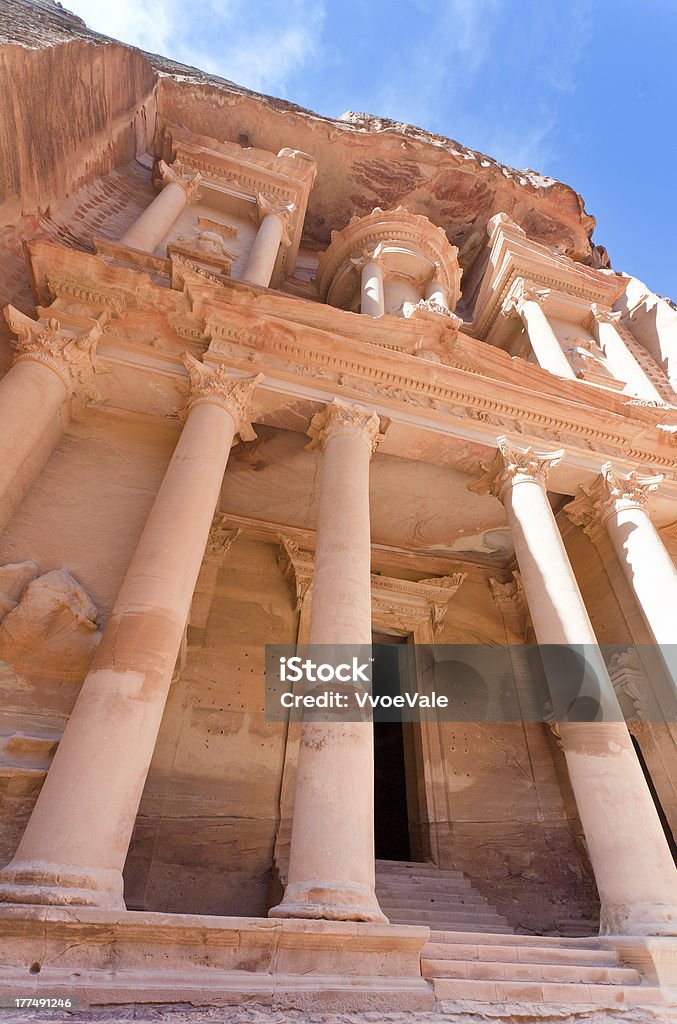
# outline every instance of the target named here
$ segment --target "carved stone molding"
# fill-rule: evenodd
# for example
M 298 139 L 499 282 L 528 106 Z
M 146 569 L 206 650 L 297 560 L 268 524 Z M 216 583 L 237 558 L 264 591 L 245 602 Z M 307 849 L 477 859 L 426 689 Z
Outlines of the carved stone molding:
M 324 450 L 329 440 L 334 437 L 346 435 L 359 436 L 367 442 L 372 454 L 385 435 L 380 431 L 380 420 L 376 412 L 361 406 L 349 404 L 335 398 L 323 411 L 314 415 L 307 430 L 312 442 L 306 447 L 310 450 Z
M 190 393 L 186 410 L 187 414 L 194 406 L 201 404 L 216 404 L 227 410 L 235 421 L 236 431 L 244 441 L 256 440 L 256 435 L 249 421 L 249 407 L 252 394 L 258 384 L 263 378 L 262 373 L 251 377 L 233 377 L 229 368 L 222 364 L 214 366 L 205 364 L 186 352 L 182 359 L 188 370 L 190 379 Z
M 490 492 L 501 501 L 508 486 L 514 486 L 521 482 L 537 482 L 546 490 L 550 468 L 560 462 L 565 454 L 563 449 L 552 451 L 537 449 L 533 446 L 524 447 L 516 444 L 505 436 L 497 438 L 498 451 L 491 465 L 480 464 L 485 473 L 467 489 L 479 494 Z
M 209 533 L 205 549 L 204 559 L 221 564 L 224 560 L 230 548 L 242 531 L 239 527 L 228 527 L 228 516 L 223 513 L 216 513 L 213 520 Z
M 164 187 L 169 184 L 175 184 L 182 188 L 186 196 L 186 200 L 188 204 L 194 201 L 198 196 L 200 186 L 202 182 L 202 176 L 199 171 L 191 172 L 184 169 L 183 165 L 179 160 L 175 160 L 171 165 L 161 159 L 158 164 L 162 186 Z
M 603 533 L 598 507 L 599 489 L 599 483 L 597 482 L 588 488 L 579 487 L 579 494 L 564 507 L 564 511 L 573 524 L 582 528 L 584 532 L 596 545 L 601 538 Z
M 493 578 L 489 578 L 489 586 L 495 603 L 506 624 L 513 629 L 523 642 L 527 642 L 527 636 L 530 625 L 530 615 L 520 573 L 515 569 L 512 573 L 512 580 L 502 582 Z
M 436 577 L 416 582 L 371 574 L 371 589 L 372 618 L 375 626 L 382 628 L 393 628 L 404 634 L 412 633 L 421 625 L 428 624 L 434 634 L 441 632 L 449 604 L 467 576 L 465 572 L 457 572 L 447 576 Z M 313 552 L 300 546 L 298 542 L 281 534 L 278 562 L 284 576 L 291 584 L 295 602 L 295 610 L 300 612 L 307 597 L 312 596 L 315 557 Z
M 17 336 L 15 361 L 30 360 L 46 366 L 59 377 L 68 395 L 81 394 L 89 398 L 98 398 L 95 384 L 96 362 L 96 346 L 102 332 L 100 325 L 96 323 L 86 332 L 74 335 L 64 330 L 59 320 L 51 318 L 45 323 L 33 320 L 9 304 L 4 311 L 7 322 Z

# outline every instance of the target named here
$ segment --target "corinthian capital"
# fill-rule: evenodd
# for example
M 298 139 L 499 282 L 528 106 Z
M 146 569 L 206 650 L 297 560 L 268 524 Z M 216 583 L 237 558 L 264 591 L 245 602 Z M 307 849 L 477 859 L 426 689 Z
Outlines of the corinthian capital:
M 517 278 L 511 287 L 501 311 L 506 316 L 521 315 L 525 302 L 535 302 L 542 306 L 551 293 L 548 288 L 540 288 L 522 278 Z
M 508 487 L 524 482 L 537 482 L 546 490 L 550 468 L 560 462 L 565 454 L 563 449 L 553 451 L 541 450 L 531 446 L 521 447 L 504 436 L 497 438 L 498 451 L 491 465 L 480 464 L 484 471 L 481 477 L 469 486 L 469 490 L 479 494 L 489 492 L 502 501 Z
M 267 215 L 273 215 L 279 218 L 283 226 L 282 245 L 289 245 L 291 240 L 290 230 L 291 218 L 296 208 L 294 203 L 267 193 L 258 193 L 256 198 L 258 215 L 260 221 Z
M 88 397 L 97 397 L 94 382 L 96 368 L 96 346 L 101 333 L 101 327 L 96 323 L 89 330 L 79 334 L 73 334 L 63 328 L 57 319 L 51 318 L 45 322 L 35 321 L 9 304 L 3 311 L 11 330 L 17 335 L 15 362 L 26 360 L 37 362 L 47 367 L 57 375 L 63 384 L 68 395 L 82 394 Z
M 608 462 L 602 468 L 600 486 L 600 496 L 597 503 L 602 521 L 617 512 L 635 508 L 646 510 L 650 495 L 658 489 L 663 479 L 662 475 L 651 476 L 632 471 L 626 476 L 613 469 L 612 463 Z
M 192 172 L 186 171 L 180 161 L 176 160 L 170 165 L 161 159 L 158 164 L 163 188 L 169 184 L 175 184 L 182 188 L 186 195 L 186 199 L 188 204 L 194 201 L 197 197 L 202 178 L 200 172 Z
M 329 440 L 336 436 L 347 435 L 358 436 L 364 439 L 369 446 L 370 453 L 374 452 L 384 436 L 380 431 L 380 421 L 376 412 L 358 405 L 350 405 L 338 399 L 334 399 L 323 411 L 313 416 L 308 431 L 311 441 L 307 448 L 311 450 L 324 450 Z
M 186 409 L 187 414 L 195 405 L 206 404 L 214 404 L 222 407 L 232 416 L 241 439 L 248 442 L 257 438 L 249 420 L 249 407 L 252 394 L 262 377 L 262 373 L 252 377 L 234 377 L 224 364 L 207 365 L 186 352 L 182 358 L 190 376 L 190 392 Z
M 595 326 L 602 323 L 610 323 L 617 326 L 621 318 L 621 313 L 599 305 L 594 302 L 591 307 L 589 316 L 586 319 L 584 326 L 590 330 L 594 330 Z

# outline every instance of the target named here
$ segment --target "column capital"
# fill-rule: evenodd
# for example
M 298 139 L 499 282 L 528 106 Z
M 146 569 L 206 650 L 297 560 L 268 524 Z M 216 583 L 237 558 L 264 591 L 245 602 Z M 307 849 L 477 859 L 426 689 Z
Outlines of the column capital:
M 263 378 L 262 373 L 251 377 L 234 377 L 227 366 L 223 364 L 211 365 L 205 364 L 186 352 L 182 359 L 188 370 L 190 381 L 190 391 L 186 408 L 186 414 L 198 404 L 213 404 L 224 408 L 232 417 L 236 426 L 236 431 L 244 442 L 256 439 L 256 435 L 249 420 L 249 407 L 252 394 L 258 384 Z
M 259 223 L 268 215 L 276 216 L 280 220 L 283 230 L 281 242 L 285 245 L 289 245 L 291 241 L 289 228 L 292 215 L 296 209 L 295 203 L 279 198 L 268 193 L 257 193 L 256 201 Z
M 489 578 L 489 584 L 493 599 L 499 610 L 503 612 L 508 610 L 523 613 L 527 607 L 520 573 L 515 570 L 512 574 L 513 580 L 502 582 L 493 578 Z
M 313 416 L 307 432 L 311 440 L 307 446 L 308 450 L 325 450 L 328 441 L 333 437 L 343 435 L 359 436 L 366 441 L 372 455 L 385 435 L 381 432 L 379 416 L 375 411 L 361 406 L 349 404 L 335 398 L 325 409 Z
M 550 468 L 560 462 L 565 454 L 563 449 L 552 451 L 538 449 L 533 446 L 520 446 L 505 436 L 500 436 L 497 440 L 498 450 L 492 464 L 479 463 L 484 471 L 480 478 L 467 488 L 479 494 L 489 492 L 502 501 L 507 488 L 522 482 L 536 482 L 546 489 Z
M 186 200 L 188 204 L 194 201 L 197 197 L 202 180 L 201 172 L 190 172 L 184 169 L 183 164 L 176 159 L 172 164 L 168 164 L 161 159 L 158 164 L 163 189 L 167 184 L 175 184 L 182 188 L 186 196 Z
M 535 302 L 541 307 L 550 295 L 550 290 L 536 285 L 522 278 L 517 278 L 511 287 L 501 309 L 502 315 L 506 316 L 521 315 L 525 302 Z
M 602 306 L 597 303 L 591 304 L 590 312 L 584 322 L 584 326 L 588 329 L 592 330 L 597 324 L 608 323 L 618 327 L 622 315 L 620 311 L 614 311 L 607 307 Z
M 597 503 L 599 507 L 602 521 L 617 512 L 629 509 L 636 508 L 646 511 L 650 495 L 657 491 L 663 480 L 663 475 L 643 475 L 634 470 L 625 475 L 614 469 L 611 462 L 607 462 L 602 467 L 599 483 L 600 496 Z
M 361 251 L 350 257 L 350 263 L 359 271 L 370 264 L 378 264 L 382 267 L 384 251 L 382 243 L 378 242 L 376 245 L 365 248 Z
M 68 396 L 79 394 L 93 398 L 97 397 L 94 381 L 96 370 L 96 347 L 101 334 L 101 327 L 96 321 L 90 329 L 79 334 L 73 334 L 63 328 L 59 320 L 51 318 L 45 322 L 35 321 L 9 304 L 4 310 L 5 318 L 18 339 L 15 343 L 15 362 L 30 360 L 46 366 L 58 376 L 65 388 Z
M 646 511 L 650 495 L 657 490 L 663 479 L 662 475 L 654 476 L 642 475 L 635 471 L 624 475 L 614 469 L 610 461 L 602 467 L 600 476 L 588 487 L 579 487 L 579 495 L 566 505 L 564 510 L 571 521 L 578 526 L 596 542 L 599 538 L 599 530 L 611 516 L 618 512 L 636 508 Z

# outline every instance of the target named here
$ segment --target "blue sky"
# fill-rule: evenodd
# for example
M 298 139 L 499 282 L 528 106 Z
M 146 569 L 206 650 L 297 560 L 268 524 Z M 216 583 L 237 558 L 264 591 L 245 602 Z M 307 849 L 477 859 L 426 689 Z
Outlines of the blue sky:
M 400 0 L 399 4 L 382 0 L 285 0 L 119 0 L 105 5 L 99 0 L 63 0 L 95 30 L 334 117 L 349 109 L 392 117 L 450 137 L 517 168 L 528 167 L 566 182 L 583 195 L 588 211 L 597 217 L 596 241 L 607 246 L 615 268 L 636 275 L 657 292 L 677 299 L 677 0 Z

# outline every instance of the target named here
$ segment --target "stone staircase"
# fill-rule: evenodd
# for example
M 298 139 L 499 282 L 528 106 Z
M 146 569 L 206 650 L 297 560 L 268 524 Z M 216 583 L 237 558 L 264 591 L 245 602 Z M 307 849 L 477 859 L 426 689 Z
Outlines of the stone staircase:
M 665 991 L 644 981 L 636 969 L 623 965 L 615 949 L 604 948 L 598 938 L 581 939 L 476 933 L 460 934 L 448 931 L 431 931 L 430 940 L 423 949 L 421 957 L 422 975 L 432 983 L 436 1000 L 441 1003 L 463 1000 L 560 1004 L 592 1004 L 599 1007 L 638 1006 L 651 1004 L 670 1005 L 671 1001 Z
M 431 984 L 438 1003 L 461 1001 L 585 1004 L 608 1007 L 670 1003 L 665 991 L 646 982 L 635 968 L 623 964 L 616 949 L 606 947 L 598 937 L 536 936 L 514 934 L 505 919 L 472 886 L 468 878 L 460 871 L 440 869 L 430 863 L 403 862 L 376 860 L 376 891 L 380 906 L 392 924 L 429 925 L 432 934 L 421 955 L 421 973 Z
M 468 878 L 460 871 L 441 869 L 430 863 L 376 860 L 376 894 L 381 908 L 392 923 L 428 925 L 432 929 L 459 932 L 512 933 L 508 923 L 472 886 Z

